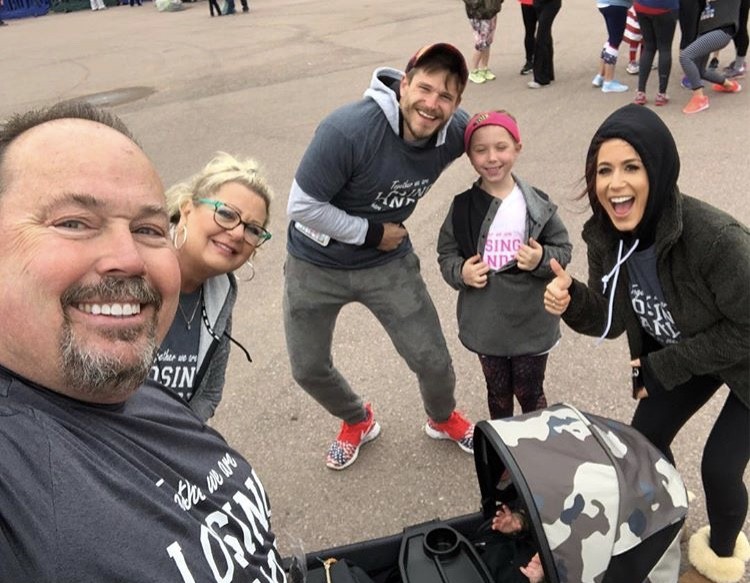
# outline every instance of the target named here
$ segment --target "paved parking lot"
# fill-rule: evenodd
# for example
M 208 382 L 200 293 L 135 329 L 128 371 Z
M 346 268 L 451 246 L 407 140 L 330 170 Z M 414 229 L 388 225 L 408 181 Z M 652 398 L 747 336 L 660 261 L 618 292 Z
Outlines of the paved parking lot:
M 118 96 L 114 110 L 127 122 L 156 164 L 167 185 L 194 172 L 217 150 L 254 156 L 262 162 L 276 191 L 271 227 L 274 237 L 257 256 L 255 280 L 242 285 L 235 313 L 234 336 L 250 349 L 254 362 L 249 366 L 238 352 L 233 353 L 224 400 L 213 423 L 253 463 L 271 496 L 275 527 L 284 553 L 298 539 L 307 551 L 397 532 L 410 523 L 476 511 L 480 501 L 472 458 L 450 443 L 430 441 L 421 429 L 425 419 L 415 380 L 373 317 L 357 305 L 344 309 L 335 336 L 335 360 L 355 388 L 373 402 L 384 435 L 363 449 L 356 464 L 342 473 L 324 468 L 323 454 L 339 426 L 291 380 L 281 321 L 282 268 L 285 255 L 286 198 L 295 168 L 319 120 L 334 108 L 361 96 L 376 66 L 403 67 L 411 54 L 424 43 L 439 40 L 452 42 L 469 54 L 472 34 L 459 0 L 361 0 L 251 0 L 251 13 L 210 19 L 207 2 L 190 3 L 183 12 L 157 13 L 150 1 L 140 8 L 120 7 L 12 21 L 0 31 L 0 118 L 30 107 L 99 93 L 102 104 Z M 573 274 L 585 278 L 585 249 L 578 234 L 588 214 L 584 204 L 577 200 L 586 148 L 594 130 L 609 112 L 632 99 L 633 94 L 603 94 L 590 86 L 604 34 L 604 23 L 591 0 L 568 0 L 554 24 L 557 82 L 548 88 L 530 92 L 518 71 L 523 63 L 521 13 L 517 2 L 508 0 L 500 15 L 491 62 L 497 81 L 468 87 L 462 104 L 468 111 L 505 107 L 518 117 L 524 143 L 517 173 L 553 196 L 574 240 Z M 680 86 L 676 50 L 670 89 L 672 103 L 658 111 L 672 129 L 682 156 L 681 189 L 727 210 L 749 224 L 748 94 L 712 96 L 711 109 L 691 118 L 680 113 L 689 96 Z M 624 338 L 595 347 L 593 341 L 565 329 L 562 343 L 551 355 L 547 373 L 548 402 L 566 401 L 585 411 L 628 421 L 632 413 L 628 358 Z M 407 224 L 442 321 L 456 367 L 459 406 L 475 420 L 486 415 L 484 383 L 476 357 L 461 346 L 456 337 L 455 293 L 440 279 L 434 243 L 453 194 L 466 189 L 474 177 L 468 161 L 462 158 L 447 170 Z M 680 470 L 697 499 L 688 521 L 690 531 L 706 523 L 699 476 L 701 445 L 726 392 L 722 393 L 684 428 L 675 445 Z M 634 84 L 621 63 L 619 80 Z M 722 52 L 722 61 L 734 56 L 733 46 Z M 656 73 L 649 84 L 655 93 Z

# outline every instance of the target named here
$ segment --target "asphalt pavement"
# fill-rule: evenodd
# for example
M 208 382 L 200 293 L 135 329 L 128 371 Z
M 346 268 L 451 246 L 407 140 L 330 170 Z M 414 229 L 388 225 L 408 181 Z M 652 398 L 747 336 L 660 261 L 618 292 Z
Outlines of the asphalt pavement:
M 281 311 L 287 194 L 297 165 L 318 122 L 334 108 L 361 97 L 375 66 L 404 67 L 410 55 L 427 42 L 448 41 L 470 54 L 473 37 L 460 0 L 251 0 L 251 13 L 210 18 L 207 1 L 186 4 L 180 12 L 159 13 L 151 3 L 9 21 L 0 31 L 0 120 L 17 111 L 83 97 L 112 108 L 131 127 L 168 185 L 197 171 L 218 149 L 259 159 L 276 191 L 270 227 L 274 238 L 262 248 L 255 261 L 256 278 L 242 283 L 234 317 L 234 336 L 248 348 L 254 359 L 249 365 L 239 351 L 232 352 L 223 401 L 212 424 L 252 462 L 270 494 L 274 525 L 283 554 L 297 541 L 308 551 L 399 532 L 404 526 L 439 517 L 446 518 L 479 510 L 479 492 L 472 458 L 450 443 L 430 440 L 422 429 L 425 419 L 416 381 L 373 316 L 358 304 L 344 308 L 335 333 L 334 360 L 355 389 L 371 400 L 383 429 L 381 437 L 364 447 L 356 464 L 341 473 L 324 468 L 324 454 L 340 425 L 293 383 L 286 354 Z M 516 173 L 549 194 L 558 205 L 574 244 L 571 273 L 585 279 L 587 255 L 579 233 L 589 214 L 579 195 L 588 140 L 607 114 L 633 99 L 636 78 L 625 73 L 625 57 L 618 66 L 618 78 L 632 87 L 627 94 L 604 94 L 591 86 L 606 28 L 593 0 L 567 0 L 554 24 L 556 83 L 533 91 L 519 72 L 524 60 L 520 4 L 507 0 L 500 15 L 490 64 L 498 80 L 466 88 L 462 105 L 469 111 L 503 108 L 517 116 L 524 145 Z M 711 109 L 691 117 L 680 112 L 690 95 L 678 85 L 682 73 L 677 61 L 677 31 L 667 107 L 655 108 L 673 131 L 682 158 L 681 190 L 703 199 L 750 223 L 748 148 L 750 112 L 748 92 L 730 95 L 710 93 Z M 628 422 L 632 415 L 629 358 L 624 338 L 594 346 L 594 340 L 564 329 L 563 339 L 548 360 L 546 390 L 549 403 L 566 401 L 585 411 Z M 459 159 L 442 176 L 406 224 L 421 260 L 423 274 L 439 311 L 456 369 L 458 406 L 473 420 L 486 416 L 485 389 L 478 359 L 457 341 L 454 291 L 443 282 L 436 263 L 435 239 L 453 195 L 466 189 L 475 176 L 467 159 Z M 688 533 L 706 523 L 699 469 L 703 442 L 728 391 L 724 389 L 682 430 L 673 447 L 686 484 L 697 496 L 688 517 Z M 721 53 L 722 66 L 735 56 L 732 45 Z M 651 73 L 649 99 L 656 93 L 657 74 Z

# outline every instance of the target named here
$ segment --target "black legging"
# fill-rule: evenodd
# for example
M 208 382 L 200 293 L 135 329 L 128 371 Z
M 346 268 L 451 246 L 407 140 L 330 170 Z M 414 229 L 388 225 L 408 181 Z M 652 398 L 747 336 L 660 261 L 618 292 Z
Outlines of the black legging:
M 537 21 L 537 14 L 533 5 L 521 4 L 522 17 L 524 26 L 524 46 L 526 63 L 533 63 L 534 57 L 535 40 Z
M 513 416 L 514 406 L 514 396 L 519 402 L 522 412 L 526 413 L 547 407 L 547 403 L 543 388 L 548 354 L 517 356 L 510 357 L 479 355 L 480 362 L 482 367 L 486 382 L 488 405 L 491 419 L 499 419 Z
M 750 0 L 742 0 L 740 5 L 739 22 L 739 28 L 733 39 L 737 55 L 742 57 L 746 57 L 748 48 L 750 41 L 748 34 L 748 14 L 750 7 Z
M 698 35 L 698 24 L 699 18 L 704 2 L 700 0 L 680 0 L 679 15 L 679 20 L 681 33 L 681 37 L 679 46 L 680 50 L 684 49 L 696 39 Z
M 748 507 L 748 493 L 742 478 L 750 456 L 750 410 L 731 392 L 714 424 L 703 449 L 701 472 L 710 527 L 710 546 L 717 555 L 723 557 L 732 556 L 737 538 L 743 526 Z M 667 392 L 640 400 L 631 424 L 640 431 L 674 464 L 674 460 L 670 447 L 675 436 L 687 421 L 712 397 L 723 384 L 718 378 L 711 376 L 697 376 Z
M 553 40 L 551 31 L 553 22 L 561 7 L 561 0 L 535 0 L 533 5 L 537 16 L 537 27 L 534 51 L 533 72 L 534 80 L 541 85 L 546 85 L 555 79 L 553 60 L 554 53 L 553 46 Z
M 646 87 L 656 51 L 659 53 L 658 65 L 659 93 L 666 93 L 672 65 L 671 47 L 676 28 L 677 18 L 677 11 L 673 11 L 660 14 L 637 13 L 640 27 L 643 38 L 640 55 L 639 64 L 638 91 L 646 92 Z

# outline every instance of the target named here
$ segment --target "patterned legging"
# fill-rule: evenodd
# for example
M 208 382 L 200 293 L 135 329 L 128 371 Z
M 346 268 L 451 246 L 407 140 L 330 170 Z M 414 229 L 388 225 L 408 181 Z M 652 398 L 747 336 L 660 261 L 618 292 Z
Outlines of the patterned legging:
M 494 16 L 490 19 L 470 19 L 470 24 L 474 32 L 474 48 L 478 51 L 487 51 L 493 43 L 497 20 L 497 16 Z
M 504 357 L 498 356 L 478 355 L 486 381 L 489 412 L 491 419 L 507 418 L 512 416 L 514 406 L 513 399 L 514 395 L 519 403 L 523 413 L 534 411 L 546 407 L 547 403 L 543 389 L 543 385 L 548 354 L 539 355 Z
M 703 87 L 702 79 L 718 84 L 724 84 L 725 77 L 720 71 L 712 69 L 706 67 L 711 53 L 727 46 L 732 41 L 732 35 L 724 29 L 716 29 L 701 35 L 688 46 L 680 52 L 680 63 L 689 81 L 692 90 Z

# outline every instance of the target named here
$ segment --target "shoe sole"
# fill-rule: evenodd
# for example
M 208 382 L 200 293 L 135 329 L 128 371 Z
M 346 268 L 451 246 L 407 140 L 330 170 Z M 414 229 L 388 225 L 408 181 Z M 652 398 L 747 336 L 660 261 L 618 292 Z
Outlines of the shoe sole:
M 345 469 L 354 463 L 358 457 L 359 451 L 363 445 L 372 441 L 378 437 L 381 432 L 381 428 L 378 422 L 375 422 L 370 430 L 362 439 L 359 446 L 355 450 L 351 459 L 342 465 L 336 465 L 326 461 L 326 466 L 333 470 L 341 470 Z
M 425 433 L 430 437 L 437 440 L 449 440 L 456 444 L 461 450 L 469 454 L 473 454 L 473 449 L 468 448 L 459 442 L 454 440 L 446 433 L 435 429 L 428 424 L 430 423 L 426 423 L 424 427 Z

